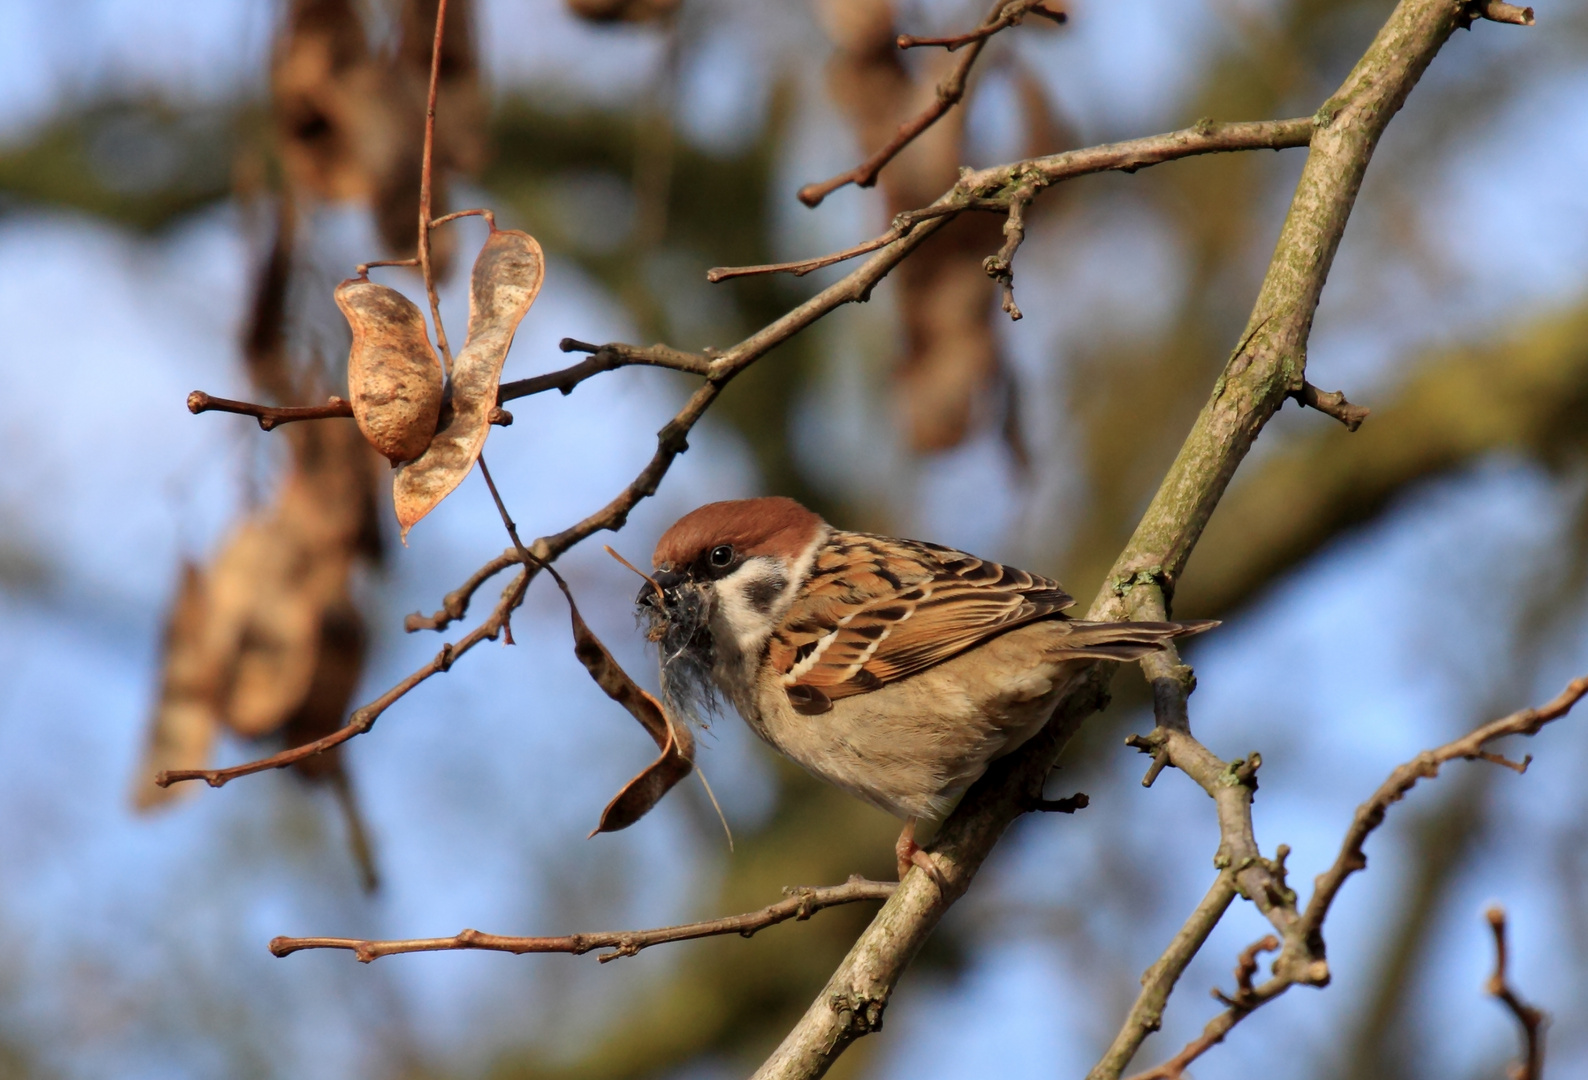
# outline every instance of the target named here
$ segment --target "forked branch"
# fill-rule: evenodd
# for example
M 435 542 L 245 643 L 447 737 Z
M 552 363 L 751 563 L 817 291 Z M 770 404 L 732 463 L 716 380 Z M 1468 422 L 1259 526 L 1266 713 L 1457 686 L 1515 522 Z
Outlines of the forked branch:
M 914 44 L 945 44 L 952 51 L 964 46 L 965 51 L 954 66 L 937 85 L 933 101 L 919 114 L 901 124 L 890 141 L 856 167 L 822 182 L 809 184 L 799 190 L 797 198 L 808 207 L 816 207 L 832 192 L 850 184 L 865 187 L 873 186 L 883 168 L 906 147 L 951 110 L 963 98 L 970 72 L 989 38 L 1000 31 L 1021 21 L 1027 13 L 1038 9 L 1049 18 L 1057 18 L 1060 13 L 1046 9 L 1041 0 L 997 0 L 978 28 L 970 33 L 955 38 L 922 40 L 901 38 L 898 43 L 902 49 Z

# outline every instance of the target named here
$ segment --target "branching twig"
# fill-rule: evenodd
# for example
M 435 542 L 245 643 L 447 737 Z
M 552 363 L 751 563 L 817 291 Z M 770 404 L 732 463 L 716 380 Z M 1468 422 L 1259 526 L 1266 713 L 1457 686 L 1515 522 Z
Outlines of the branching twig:
M 329 749 L 369 730 L 384 711 L 418 685 L 434 675 L 449 670 L 456 659 L 484 640 L 496 640 L 513 606 L 515 594 L 521 600 L 526 574 L 522 573 L 507 588 L 490 616 L 472 631 L 456 642 L 444 644 L 435 657 L 369 703 L 354 711 L 345 725 L 326 736 L 257 760 L 226 768 L 161 771 L 153 781 L 162 788 L 183 781 L 203 780 L 212 787 L 220 787 L 239 777 L 288 766 Z
M 967 44 L 987 38 L 1008 26 L 1020 25 L 1026 14 L 1037 15 L 1059 24 L 1067 22 L 1068 16 L 1066 12 L 1049 8 L 1040 0 L 1030 3 L 1012 3 L 993 21 L 964 34 L 941 37 L 918 37 L 900 34 L 895 43 L 900 50 L 918 47 L 938 46 L 952 52 Z
M 1254 989 L 1239 979 L 1237 997 L 1226 1001 L 1227 1009 L 1212 1019 L 1199 1036 L 1163 1065 L 1135 1076 L 1130 1080 L 1175 1080 L 1191 1062 L 1223 1039 L 1227 1032 L 1258 1007 L 1297 984 L 1326 985 L 1329 979 L 1321 926 L 1345 878 L 1367 866 L 1362 844 L 1384 819 L 1388 807 L 1403 798 L 1420 779 L 1436 776 L 1441 765 L 1456 759 L 1489 760 L 1485 745 L 1508 735 L 1533 735 L 1548 723 L 1563 716 L 1588 693 L 1588 674 L 1574 680 L 1553 700 L 1541 707 L 1522 710 L 1479 727 L 1462 738 L 1421 754 L 1394 770 L 1368 801 L 1358 808 L 1335 862 L 1316 881 L 1314 892 L 1304 911 L 1297 915 L 1293 896 L 1286 905 L 1291 915 L 1280 935 L 1284 947 L 1274 966 L 1274 977 Z M 1112 1056 L 1092 1072 L 1091 1078 L 1117 1077 L 1125 1062 L 1114 1065 Z M 1529 1060 L 1543 1049 L 1529 1041 Z M 1503 950 L 1497 975 L 1503 983 Z
M 832 192 L 851 183 L 864 188 L 873 186 L 882 169 L 900 152 L 957 104 L 963 97 L 970 72 L 990 36 L 1018 21 L 1042 0 L 997 0 L 975 34 L 967 35 L 964 53 L 952 69 L 937 85 L 933 102 L 917 116 L 901 124 L 889 142 L 856 167 L 822 182 L 809 184 L 799 190 L 798 199 L 809 207 L 815 208 Z
M 1521 1030 L 1524 1053 L 1522 1061 L 1512 1066 L 1509 1072 L 1510 1080 L 1541 1080 L 1544 1054 L 1543 1034 L 1549 1018 L 1543 1011 L 1524 1002 L 1509 984 L 1507 977 L 1507 964 L 1506 915 L 1502 907 L 1495 906 L 1487 910 L 1486 917 L 1494 935 L 1496 955 L 1495 970 L 1486 983 L 1486 991 L 1500 1001 L 1514 1016 Z
M 1025 238 L 1025 211 L 1035 197 L 1037 189 L 1029 184 L 1018 188 L 1010 194 L 1008 214 L 1004 227 L 1005 242 L 998 253 L 983 260 L 983 270 L 1003 287 L 1002 310 L 1009 315 L 1012 321 L 1019 321 L 1023 316 L 1014 299 L 1013 282 L 1013 257 Z
M 489 934 L 467 929 L 452 937 L 396 940 L 367 940 L 323 937 L 305 938 L 277 937 L 270 942 L 270 951 L 279 958 L 304 949 L 347 949 L 361 962 L 369 962 L 380 957 L 404 953 L 455 950 L 483 950 L 515 953 L 566 953 L 580 955 L 596 949 L 613 949 L 597 958 L 602 962 L 636 954 L 645 948 L 658 944 L 732 934 L 750 937 L 760 930 L 792 919 L 803 921 L 822 909 L 858 902 L 887 899 L 897 887 L 896 883 L 865 880 L 857 875 L 841 886 L 785 888 L 787 898 L 753 912 L 659 929 L 586 933 L 549 937 L 521 937 Z
M 1309 938 L 1320 933 L 1323 922 L 1345 879 L 1368 864 L 1362 845 L 1383 820 L 1389 806 L 1403 798 L 1420 780 L 1437 776 L 1442 765 L 1455 759 L 1482 760 L 1488 743 L 1508 735 L 1535 735 L 1543 726 L 1563 716 L 1588 693 L 1588 674 L 1573 681 L 1555 698 L 1541 707 L 1524 709 L 1481 726 L 1460 739 L 1421 754 L 1397 768 L 1357 811 L 1334 863 L 1316 881 L 1315 888 L 1297 929 Z
M 836 253 L 800 261 L 739 267 L 719 267 L 708 270 L 708 281 L 717 282 L 740 276 L 785 272 L 797 276 L 872 251 L 896 240 L 928 217 L 953 216 L 968 210 L 1009 213 L 1017 191 L 1032 197 L 1056 183 L 1086 175 L 1111 171 L 1131 173 L 1146 167 L 1193 155 L 1263 149 L 1275 150 L 1307 146 L 1313 131 L 1312 117 L 1283 120 L 1222 123 L 1204 120 L 1189 128 L 1141 138 L 1073 150 L 965 173 L 951 190 L 928 207 L 897 214 L 889 231 L 864 243 Z
M 562 352 L 588 352 L 592 354 L 588 359 L 558 371 L 501 384 L 497 401 L 503 402 L 552 390 L 568 395 L 578 384 L 595 375 L 627 366 L 655 366 L 705 376 L 711 369 L 711 358 L 701 354 L 684 352 L 659 344 L 645 348 L 619 343 L 596 345 L 565 337 L 560 344 Z

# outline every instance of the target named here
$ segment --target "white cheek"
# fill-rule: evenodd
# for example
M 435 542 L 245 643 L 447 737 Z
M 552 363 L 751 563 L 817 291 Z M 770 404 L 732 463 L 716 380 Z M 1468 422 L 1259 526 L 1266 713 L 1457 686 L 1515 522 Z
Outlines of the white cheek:
M 728 639 L 742 655 L 757 653 L 770 635 L 786 604 L 789 580 L 780 562 L 765 558 L 754 558 L 747 561 L 731 574 L 715 583 L 717 603 L 713 618 L 714 634 Z

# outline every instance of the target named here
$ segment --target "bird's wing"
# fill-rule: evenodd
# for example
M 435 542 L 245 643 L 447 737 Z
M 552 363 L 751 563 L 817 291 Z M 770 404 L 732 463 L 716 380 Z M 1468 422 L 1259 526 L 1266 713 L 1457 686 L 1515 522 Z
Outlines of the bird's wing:
M 833 699 L 869 692 L 942 662 L 996 635 L 1037 619 L 1053 616 L 1075 602 L 1055 581 L 937 545 L 854 533 L 834 533 L 819 555 L 805 588 L 772 640 L 769 658 L 798 710 L 813 713 L 825 711 Z

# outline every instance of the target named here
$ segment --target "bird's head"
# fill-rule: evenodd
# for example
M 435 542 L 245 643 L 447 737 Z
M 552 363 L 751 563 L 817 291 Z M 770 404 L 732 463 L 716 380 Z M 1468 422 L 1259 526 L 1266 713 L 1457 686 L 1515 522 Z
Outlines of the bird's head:
M 676 707 L 710 703 L 712 687 L 743 665 L 736 662 L 757 657 L 789 606 L 813 552 L 829 528 L 819 516 L 789 498 L 769 497 L 709 503 L 680 518 L 661 538 L 653 555 L 654 583 L 646 582 L 636 601 L 648 624 L 647 636 L 659 645 L 664 691 Z

